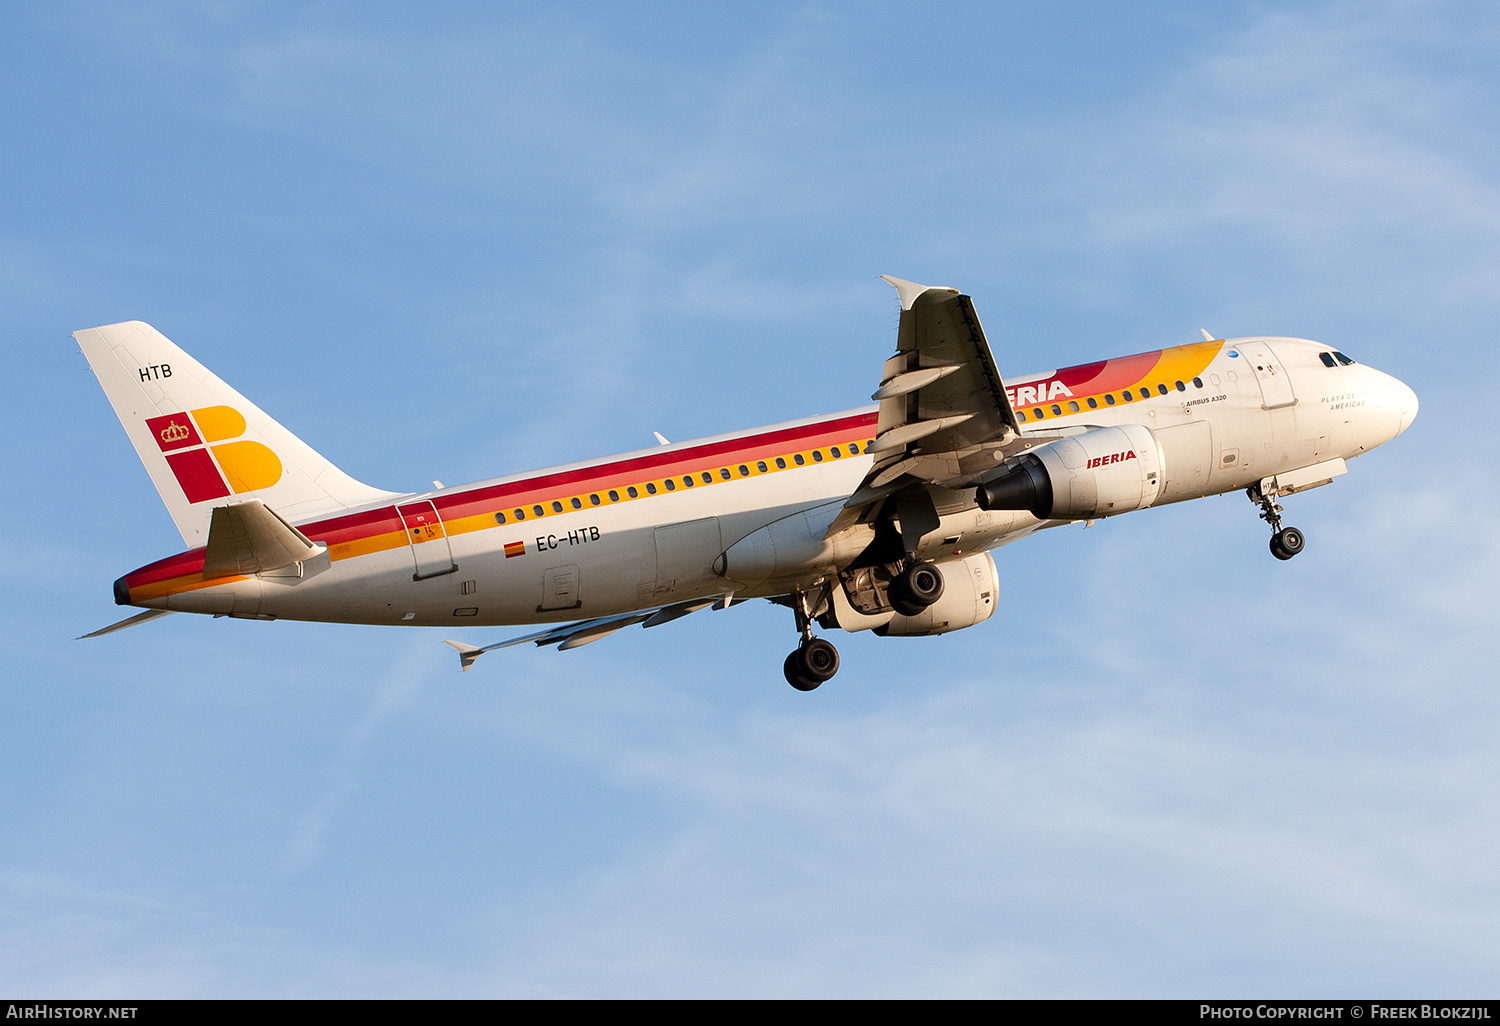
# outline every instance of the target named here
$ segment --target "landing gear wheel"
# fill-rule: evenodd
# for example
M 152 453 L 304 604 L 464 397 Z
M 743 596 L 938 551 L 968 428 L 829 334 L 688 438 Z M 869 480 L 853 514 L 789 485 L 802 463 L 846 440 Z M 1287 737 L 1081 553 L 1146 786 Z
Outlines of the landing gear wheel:
M 1305 546 L 1305 539 L 1301 532 L 1295 528 L 1286 528 L 1277 532 L 1270 540 L 1270 550 L 1275 557 L 1281 560 L 1288 560 L 1302 551 Z
M 802 691 L 811 691 L 835 675 L 839 668 L 839 656 L 834 645 L 824 639 L 814 638 L 807 640 L 797 649 L 788 655 L 784 663 L 784 672 L 787 680 L 795 688 Z
M 793 688 L 804 692 L 811 691 L 819 687 L 822 681 L 815 681 L 802 677 L 799 672 L 798 659 L 800 650 L 789 653 L 784 662 L 784 673 L 788 682 Z
M 938 601 L 944 592 L 944 581 L 940 569 L 931 562 L 918 561 L 910 564 L 892 581 L 889 593 L 891 605 L 901 615 L 914 616 Z

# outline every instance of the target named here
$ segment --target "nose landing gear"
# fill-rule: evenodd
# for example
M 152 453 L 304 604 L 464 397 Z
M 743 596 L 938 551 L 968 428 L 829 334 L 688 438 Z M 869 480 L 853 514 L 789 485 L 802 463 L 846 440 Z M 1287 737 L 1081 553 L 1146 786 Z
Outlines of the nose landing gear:
M 1258 485 L 1251 485 L 1246 492 L 1251 501 L 1257 503 L 1261 508 L 1260 516 L 1269 524 L 1274 532 L 1269 543 L 1270 552 L 1279 560 L 1289 560 L 1302 551 L 1305 546 L 1305 538 L 1301 531 L 1292 527 L 1283 527 L 1281 520 L 1282 507 L 1277 501 L 1275 494 L 1264 495 Z
M 793 609 L 802 640 L 797 649 L 789 654 L 784 663 L 784 673 L 789 685 L 800 691 L 812 691 L 834 676 L 839 668 L 839 655 L 834 645 L 826 640 L 812 636 L 813 600 L 806 592 L 797 592 L 794 596 Z

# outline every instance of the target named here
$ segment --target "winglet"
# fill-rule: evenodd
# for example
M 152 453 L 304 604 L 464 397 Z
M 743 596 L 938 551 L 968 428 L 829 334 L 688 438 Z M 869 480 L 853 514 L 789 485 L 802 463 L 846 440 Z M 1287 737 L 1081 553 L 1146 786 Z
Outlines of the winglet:
M 931 287 L 886 275 L 880 276 L 897 290 L 903 312 L 911 310 L 918 299 L 926 292 L 933 291 L 953 296 L 960 295 L 959 290 L 949 287 Z
M 444 643 L 455 649 L 458 653 L 461 660 L 461 671 L 468 671 L 478 656 L 484 653 L 485 649 L 446 639 Z
M 1205 341 L 1211 342 L 1216 340 L 1214 336 L 1205 328 L 1200 328 L 1200 331 Z

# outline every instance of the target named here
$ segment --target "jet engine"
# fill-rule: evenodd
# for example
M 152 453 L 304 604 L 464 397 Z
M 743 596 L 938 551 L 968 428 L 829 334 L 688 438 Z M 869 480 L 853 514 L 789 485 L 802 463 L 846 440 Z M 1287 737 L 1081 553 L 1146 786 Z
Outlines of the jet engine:
M 982 510 L 1027 510 L 1040 519 L 1085 519 L 1108 516 L 1150 506 L 1159 494 L 1162 470 L 1159 449 L 1149 429 L 1135 424 L 1093 429 L 1049 443 L 1032 450 L 995 477 L 979 485 L 975 500 Z
M 945 585 L 939 600 L 914 616 L 894 615 L 884 624 L 874 628 L 874 633 L 883 636 L 920 636 L 941 634 L 975 625 L 989 618 L 995 610 L 998 600 L 998 574 L 993 558 L 986 552 L 940 563 Z

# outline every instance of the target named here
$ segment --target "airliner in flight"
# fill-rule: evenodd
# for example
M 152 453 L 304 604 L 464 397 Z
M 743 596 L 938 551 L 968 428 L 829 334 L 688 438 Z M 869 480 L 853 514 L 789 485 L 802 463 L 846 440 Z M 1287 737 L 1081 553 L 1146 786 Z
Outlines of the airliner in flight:
M 113 584 L 116 603 L 146 609 L 87 638 L 178 611 L 247 618 L 422 626 L 539 625 L 543 630 L 481 647 L 449 640 L 465 670 L 489 650 L 527 642 L 573 649 L 635 624 L 653 627 L 700 610 L 762 597 L 790 609 L 801 640 L 783 667 L 792 687 L 811 691 L 837 673 L 839 653 L 813 626 L 892 637 L 934 635 L 979 624 L 994 614 L 1000 591 L 993 550 L 1042 529 L 1243 489 L 1272 529 L 1271 554 L 1289 560 L 1305 546 L 1302 532 L 1282 524 L 1280 499 L 1344 475 L 1347 461 L 1403 433 L 1418 412 L 1417 396 L 1400 381 L 1319 342 L 1281 337 L 1214 339 L 1003 380 L 968 295 L 887 277 L 901 299 L 896 353 L 885 361 L 872 406 L 669 445 L 521 474 L 412 494 L 384 491 L 353 480 L 146 323 L 126 322 L 75 332 L 76 338 L 182 535 L 186 549 L 126 574 Z

